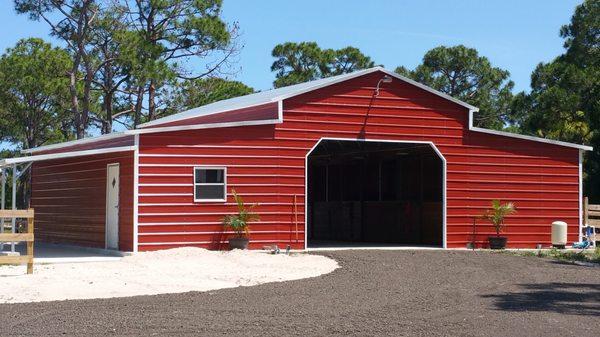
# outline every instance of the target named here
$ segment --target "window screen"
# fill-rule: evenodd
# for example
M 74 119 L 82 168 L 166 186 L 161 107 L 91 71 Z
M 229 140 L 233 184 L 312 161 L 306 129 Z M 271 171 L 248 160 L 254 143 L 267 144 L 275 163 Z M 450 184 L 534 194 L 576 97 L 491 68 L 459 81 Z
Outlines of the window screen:
M 226 169 L 223 167 L 196 167 L 194 170 L 194 197 L 195 201 L 226 201 Z

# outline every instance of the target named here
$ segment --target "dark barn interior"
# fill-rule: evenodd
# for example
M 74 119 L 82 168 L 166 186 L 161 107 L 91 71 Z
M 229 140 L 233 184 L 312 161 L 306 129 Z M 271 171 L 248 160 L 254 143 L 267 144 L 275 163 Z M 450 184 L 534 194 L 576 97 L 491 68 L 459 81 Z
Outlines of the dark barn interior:
M 323 140 L 308 157 L 308 247 L 333 245 L 347 243 L 361 243 L 442 246 L 443 226 L 443 164 L 440 158 L 429 144 L 333 140 Z

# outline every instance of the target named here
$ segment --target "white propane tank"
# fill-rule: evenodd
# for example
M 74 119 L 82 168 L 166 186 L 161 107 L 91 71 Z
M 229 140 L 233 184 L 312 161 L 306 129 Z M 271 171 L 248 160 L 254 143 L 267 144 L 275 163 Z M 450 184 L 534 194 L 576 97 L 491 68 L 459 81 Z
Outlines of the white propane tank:
M 567 223 L 566 223 L 562 221 L 556 221 L 552 223 L 552 231 L 551 235 L 552 245 L 557 248 L 565 248 L 565 247 L 567 243 Z

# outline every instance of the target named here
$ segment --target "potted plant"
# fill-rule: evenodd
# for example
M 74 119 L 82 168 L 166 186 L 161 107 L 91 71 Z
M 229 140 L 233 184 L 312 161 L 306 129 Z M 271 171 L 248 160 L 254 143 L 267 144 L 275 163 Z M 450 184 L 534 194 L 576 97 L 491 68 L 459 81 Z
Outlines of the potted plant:
M 259 220 L 259 216 L 251 211 L 256 205 L 256 204 L 246 207 L 241 196 L 238 195 L 234 189 L 232 189 L 232 193 L 237 206 L 237 214 L 226 215 L 223 220 L 224 229 L 230 229 L 234 232 L 234 236 L 229 238 L 228 241 L 230 249 L 247 249 L 249 241 L 249 222 Z
M 496 236 L 492 236 L 488 237 L 490 249 L 504 249 L 506 246 L 507 238 L 500 235 L 504 227 L 504 220 L 507 215 L 514 214 L 516 211 L 514 204 L 511 202 L 502 204 L 499 200 L 492 200 L 492 208 L 486 212 L 483 216 L 483 218 L 488 219 L 494 226 L 496 232 Z

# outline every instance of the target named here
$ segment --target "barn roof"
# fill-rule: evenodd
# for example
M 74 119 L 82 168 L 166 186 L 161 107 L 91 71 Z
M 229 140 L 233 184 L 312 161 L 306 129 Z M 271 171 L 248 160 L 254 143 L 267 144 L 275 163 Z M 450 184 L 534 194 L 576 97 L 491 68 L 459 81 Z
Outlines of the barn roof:
M 130 137 L 136 134 L 164 132 L 185 129 L 202 129 L 224 127 L 254 125 L 282 123 L 282 101 L 295 96 L 378 71 L 422 89 L 468 109 L 469 113 L 469 130 L 476 132 L 485 133 L 575 148 L 589 151 L 593 149 L 589 146 L 518 134 L 481 128 L 473 126 L 473 113 L 478 111 L 478 108 L 403 76 L 380 67 L 374 67 L 368 69 L 284 87 L 219 101 L 139 125 L 138 129 L 105 135 L 30 149 L 21 152 L 26 153 L 36 153 L 42 151 L 58 149 L 86 143 L 92 143 L 110 138 Z M 275 118 L 271 116 L 260 119 L 245 120 L 237 114 L 235 120 L 230 117 L 242 109 L 273 106 L 279 111 L 279 116 Z M 191 125 L 180 125 L 185 122 L 190 122 Z

